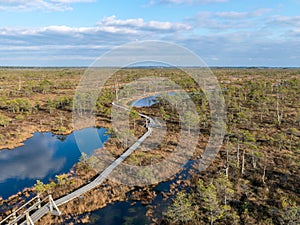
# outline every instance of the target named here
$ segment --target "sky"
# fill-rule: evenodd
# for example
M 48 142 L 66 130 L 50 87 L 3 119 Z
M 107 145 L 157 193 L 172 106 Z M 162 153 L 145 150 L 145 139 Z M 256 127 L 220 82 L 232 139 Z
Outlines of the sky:
M 100 56 L 116 47 L 129 43 L 151 40 L 163 41 L 181 46 L 190 50 L 196 54 L 209 66 L 258 66 L 281 67 L 300 67 L 300 0 L 268 0 L 264 1 L 258 0 L 134 0 L 127 1 L 123 0 L 0 0 L 0 66 L 89 66 Z

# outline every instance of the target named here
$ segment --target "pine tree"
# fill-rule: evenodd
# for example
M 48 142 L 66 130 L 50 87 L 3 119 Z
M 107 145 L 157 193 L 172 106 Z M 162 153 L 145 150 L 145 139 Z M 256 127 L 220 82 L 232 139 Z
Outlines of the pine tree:
M 216 220 L 222 218 L 223 216 L 223 210 L 221 206 L 219 204 L 217 196 L 217 190 L 213 183 L 207 184 L 209 185 L 204 185 L 203 180 L 199 179 L 197 186 L 198 186 L 198 193 L 200 197 L 200 206 L 207 212 L 209 220 L 211 225 L 213 225 Z
M 233 185 L 230 181 L 227 176 L 222 174 L 222 175 L 215 180 L 214 183 L 217 190 L 218 196 L 220 199 L 223 198 L 224 198 L 224 205 L 227 205 L 227 201 L 234 195 Z
M 192 201 L 191 200 L 187 195 L 186 193 L 182 192 L 180 192 L 176 197 L 172 205 L 169 206 L 167 212 L 165 213 L 164 214 L 170 222 L 175 223 L 179 223 L 179 224 L 191 221 L 195 218 L 195 211 L 192 205 Z

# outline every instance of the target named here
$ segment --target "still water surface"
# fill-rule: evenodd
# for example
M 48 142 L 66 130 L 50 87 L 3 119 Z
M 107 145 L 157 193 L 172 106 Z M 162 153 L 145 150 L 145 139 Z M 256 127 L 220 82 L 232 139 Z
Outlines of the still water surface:
M 94 211 L 89 217 L 90 221 L 88 224 L 93 225 L 100 225 L 98 224 L 105 225 L 145 225 L 150 224 L 151 221 L 146 217 L 146 207 L 139 202 L 137 202 L 133 206 L 131 201 L 124 201 L 122 202 L 116 202 L 112 204 L 108 205 L 104 208 L 99 210 Z M 82 225 L 84 224 L 82 223 L 76 223 Z
M 47 183 L 50 179 L 54 179 L 56 175 L 69 172 L 73 166 L 79 159 L 81 155 L 76 143 L 75 137 L 81 137 L 79 141 L 83 142 L 86 147 L 86 152 L 91 152 L 96 149 L 102 147 L 104 142 L 110 137 L 105 134 L 106 129 L 102 128 L 87 128 L 82 130 L 76 131 L 68 135 L 54 135 L 49 132 L 47 133 L 37 132 L 30 138 L 25 141 L 23 146 L 17 147 L 12 150 L 5 149 L 0 151 L 0 196 L 5 199 L 10 196 L 27 187 L 31 187 L 35 184 L 37 179 Z M 90 138 L 96 130 L 101 141 L 94 141 Z

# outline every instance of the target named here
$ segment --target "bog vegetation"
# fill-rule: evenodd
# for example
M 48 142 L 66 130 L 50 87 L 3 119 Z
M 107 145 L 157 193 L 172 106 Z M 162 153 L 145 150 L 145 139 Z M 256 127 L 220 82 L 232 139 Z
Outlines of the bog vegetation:
M 214 69 L 213 71 L 219 80 L 225 99 L 227 111 L 227 127 L 224 143 L 218 157 L 208 169 L 200 173 L 194 173 L 190 181 L 190 185 L 183 191 L 178 192 L 160 218 L 161 224 L 300 224 L 300 118 L 300 69 L 254 69 Z M 1 69 L 0 74 L 0 147 L 11 147 L 28 137 L 31 132 L 39 130 L 49 130 L 62 134 L 72 131 L 71 116 L 74 92 L 80 78 L 83 73 L 83 69 L 19 69 Z M 198 116 L 187 110 L 182 119 L 188 124 L 188 132 L 199 126 L 204 137 L 209 137 L 211 118 L 208 101 L 199 87 L 187 76 L 177 69 L 125 69 L 118 72 L 118 85 L 113 78 L 107 82 L 105 89 L 99 97 L 96 105 L 93 109 L 98 119 L 110 120 L 111 108 L 111 103 L 116 97 L 115 88 L 144 76 L 157 75 L 170 78 L 186 90 L 197 107 Z M 149 109 L 141 109 L 145 113 L 149 112 L 167 122 L 170 133 L 177 131 L 180 125 L 178 115 L 175 109 L 163 99 L 158 98 L 158 102 Z M 51 192 L 54 188 L 72 187 L 72 180 L 65 174 L 57 176 L 57 181 L 46 184 L 37 181 L 36 188 L 38 192 Z M 128 162 L 137 165 L 146 164 L 153 161 L 161 160 L 160 153 L 150 155 L 141 151 L 129 158 Z M 137 134 L 139 116 L 134 109 L 130 114 L 132 132 Z M 85 174 L 89 169 L 85 161 L 94 159 L 88 159 L 83 156 L 78 166 L 81 170 L 81 174 Z M 109 129 L 112 139 L 114 139 L 114 129 Z M 177 105 L 185 105 L 178 97 Z M 199 150 L 193 157 L 202 157 Z M 163 153 L 164 144 L 160 146 Z M 125 146 L 119 146 L 121 150 Z

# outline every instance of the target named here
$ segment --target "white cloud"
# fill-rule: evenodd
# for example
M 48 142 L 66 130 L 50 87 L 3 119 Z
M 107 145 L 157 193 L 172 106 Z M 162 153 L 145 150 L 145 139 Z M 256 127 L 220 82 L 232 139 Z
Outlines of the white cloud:
M 72 10 L 72 4 L 77 3 L 83 3 L 94 2 L 94 0 L 0 0 L 0 11 L 32 11 L 36 10 L 57 11 L 63 11 Z
M 0 65 L 23 65 L 27 66 L 32 65 L 41 66 L 45 65 L 60 66 L 88 66 L 93 60 L 114 47 L 137 40 L 160 40 L 174 42 L 182 45 L 195 52 L 211 65 L 245 65 L 280 66 L 299 65 L 300 39 L 300 16 L 271 16 L 268 9 L 258 9 L 250 12 L 201 12 L 196 16 L 184 22 L 152 21 L 147 21 L 141 18 L 134 18 L 122 20 L 114 16 L 106 17 L 101 20 L 94 26 L 85 27 L 51 26 L 36 28 L 0 28 Z
M 201 4 L 218 3 L 227 2 L 230 0 L 162 0 L 154 1 L 156 0 L 151 0 L 150 3 L 151 4 L 159 3 L 160 4 Z
M 265 8 L 261 8 L 256 10 L 247 12 L 230 11 L 216 12 L 200 12 L 190 20 L 194 25 L 194 27 L 202 28 L 210 30 L 214 32 L 218 31 L 221 32 L 230 30 L 235 29 L 260 29 L 260 24 L 264 24 L 268 14 L 272 9 Z
M 31 62 L 44 64 L 59 65 L 63 63 L 72 63 L 75 61 L 79 61 L 78 65 L 87 65 L 102 54 L 116 46 L 137 40 L 154 39 L 162 39 L 169 35 L 175 35 L 182 33 L 189 32 L 191 26 L 186 23 L 178 23 L 155 21 L 148 21 L 138 18 L 123 20 L 118 19 L 114 16 L 104 18 L 94 26 L 86 27 L 54 26 L 50 26 L 35 28 L 28 27 L 26 28 L 14 28 L 10 27 L 4 28 L 0 28 L 0 65 L 12 65 L 8 62 L 15 63 L 17 62 L 11 59 L 19 60 L 20 65 L 27 65 Z M 36 57 L 36 61 L 31 59 Z
M 164 34 L 169 33 L 173 33 L 177 32 L 188 31 L 192 29 L 190 25 L 186 23 L 167 22 L 155 21 L 145 21 L 141 18 L 122 20 L 118 19 L 114 16 L 104 18 L 95 25 L 97 26 L 83 27 L 57 26 L 49 26 L 37 28 L 13 28 L 9 27 L 5 28 L 0 28 L 0 40 L 6 37 L 11 37 L 13 42 L 13 38 L 20 39 L 25 38 L 30 36 L 33 38 L 42 38 L 46 36 L 49 38 L 53 35 L 58 35 L 63 38 L 71 37 L 75 39 L 79 39 L 87 36 L 94 35 L 103 36 L 104 34 L 111 35 L 133 34 L 138 35 L 142 35 L 160 32 Z
M 92 45 L 41 45 L 43 46 L 38 45 L 34 45 L 24 46 L 22 45 L 14 46 L 0 45 L 0 51 L 46 51 L 50 49 L 65 50 L 73 50 L 78 49 L 82 50 L 89 49 L 107 49 L 112 47 L 113 46 L 105 45 L 94 45 L 90 44 Z
M 189 25 L 184 23 L 173 23 L 169 22 L 153 21 L 146 22 L 141 18 L 122 20 L 118 19 L 116 19 L 116 16 L 109 16 L 111 17 L 106 17 L 99 22 L 98 21 L 98 26 L 101 28 L 109 28 L 113 30 L 113 31 L 124 30 L 124 28 L 128 32 L 136 33 L 138 31 L 136 30 L 151 31 L 170 31 L 168 32 L 177 31 L 189 30 L 193 28 Z
M 224 18 L 244 18 L 250 13 L 244 12 L 236 12 L 232 11 L 230 12 L 219 12 L 215 13 L 216 16 Z
M 241 12 L 233 11 L 221 12 L 217 12 L 216 11 L 215 16 L 226 19 L 244 19 L 262 16 L 263 15 L 271 11 L 271 9 L 263 8 L 250 12 Z
M 68 4 L 75 3 L 84 3 L 95 2 L 95 0 L 51 0 L 51 2 L 62 3 Z
M 300 16 L 282 16 L 276 15 L 278 16 L 274 16 L 269 19 L 269 23 L 270 25 L 283 26 L 290 26 L 300 28 Z

